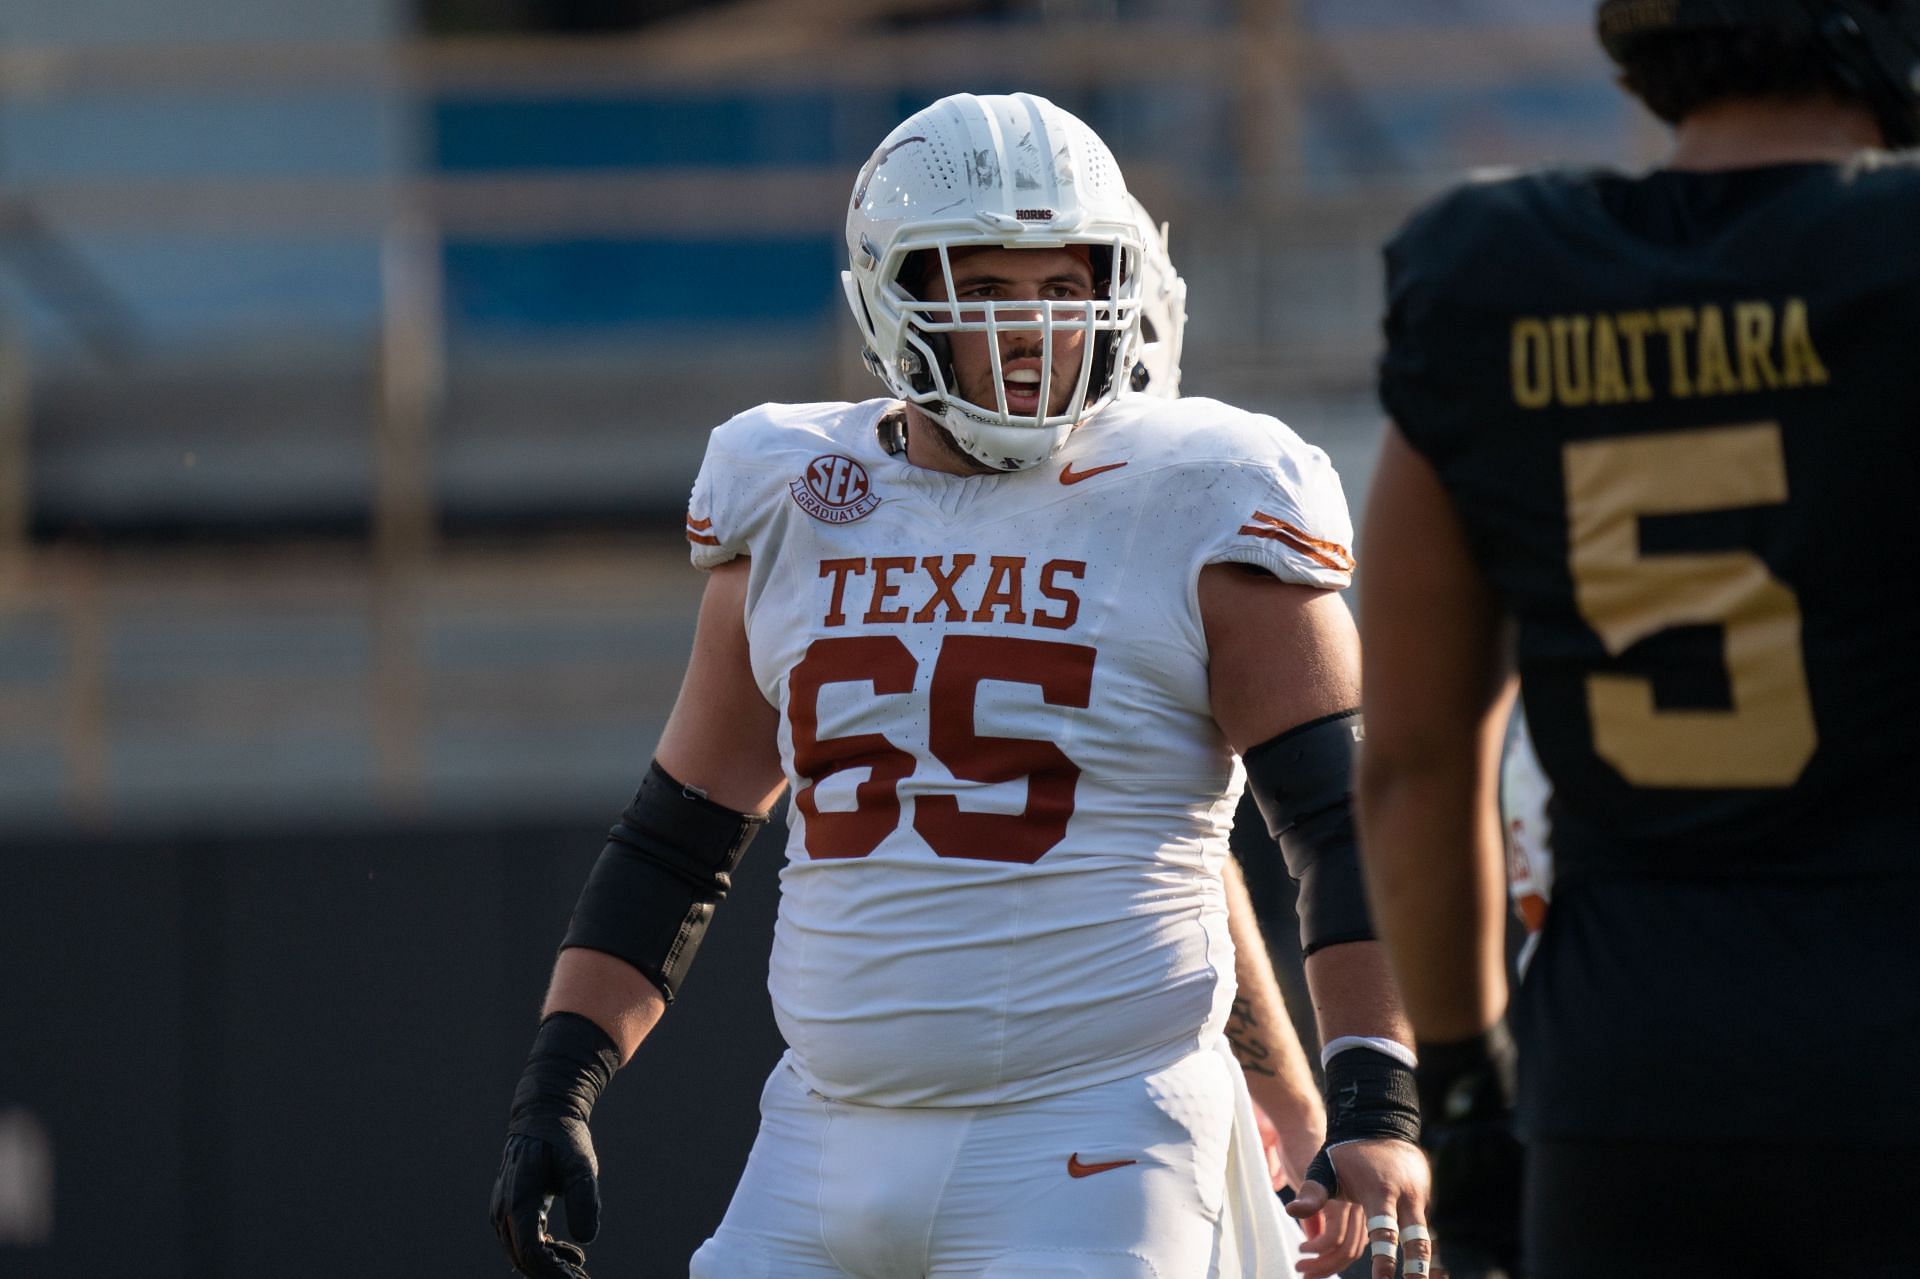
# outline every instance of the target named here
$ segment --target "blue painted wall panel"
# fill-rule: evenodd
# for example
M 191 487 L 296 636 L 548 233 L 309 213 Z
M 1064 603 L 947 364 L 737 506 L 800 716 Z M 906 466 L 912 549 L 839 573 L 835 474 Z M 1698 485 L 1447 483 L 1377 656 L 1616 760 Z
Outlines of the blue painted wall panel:
M 436 166 L 446 171 L 493 171 L 519 169 L 611 169 L 663 167 L 733 168 L 822 165 L 834 161 L 831 101 L 824 93 L 725 97 L 680 96 L 601 98 L 445 98 L 431 108 Z
M 454 324 L 482 328 L 585 328 L 735 321 L 770 322 L 817 319 L 838 297 L 838 248 L 830 237 L 737 241 L 583 239 L 534 243 L 454 242 L 445 249 L 448 315 Z

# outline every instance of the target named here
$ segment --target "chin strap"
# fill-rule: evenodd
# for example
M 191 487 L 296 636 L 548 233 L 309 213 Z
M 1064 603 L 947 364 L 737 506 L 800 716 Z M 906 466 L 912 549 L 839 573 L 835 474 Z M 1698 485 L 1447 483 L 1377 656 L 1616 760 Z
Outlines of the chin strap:
M 897 456 L 904 454 L 907 447 L 907 412 L 902 408 L 896 408 L 882 415 L 876 425 L 879 442 L 884 451 L 890 455 Z

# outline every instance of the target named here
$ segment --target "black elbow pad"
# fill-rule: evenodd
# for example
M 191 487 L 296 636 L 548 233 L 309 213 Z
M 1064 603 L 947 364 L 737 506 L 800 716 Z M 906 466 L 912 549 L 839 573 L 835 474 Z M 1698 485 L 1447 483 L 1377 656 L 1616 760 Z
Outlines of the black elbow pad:
M 732 886 L 730 876 L 768 814 L 742 814 L 715 803 L 671 777 L 655 761 L 632 802 L 612 830 L 580 896 L 562 946 L 600 950 L 628 962 L 656 984 L 668 1002 L 672 1002 L 718 905 Z
M 1243 758 L 1250 790 L 1299 890 L 1297 908 L 1303 954 L 1308 955 L 1325 946 L 1374 938 L 1359 861 L 1352 807 L 1353 753 L 1364 732 L 1359 710 L 1353 708 L 1295 727 L 1249 750 Z

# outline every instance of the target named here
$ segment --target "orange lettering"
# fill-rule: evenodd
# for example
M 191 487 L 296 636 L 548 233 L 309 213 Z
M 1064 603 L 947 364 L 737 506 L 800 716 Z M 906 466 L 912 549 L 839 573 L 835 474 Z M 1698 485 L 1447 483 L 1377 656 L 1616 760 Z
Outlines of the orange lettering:
M 847 619 L 842 609 L 846 581 L 849 574 L 864 575 L 866 571 L 866 562 L 864 558 L 821 560 L 819 575 L 822 579 L 832 575 L 833 581 L 829 606 L 823 622 L 827 626 L 843 626 Z
M 990 622 L 994 620 L 993 611 L 997 606 L 1005 610 L 1003 621 L 1013 624 L 1024 624 L 1027 620 L 1022 599 L 1022 573 L 1025 563 L 1025 557 L 1009 556 L 991 556 L 990 561 L 991 575 L 980 603 L 970 619 L 976 622 Z
M 909 611 L 904 605 L 890 609 L 882 607 L 902 589 L 891 580 L 891 574 L 903 570 L 911 570 L 915 563 L 912 557 L 877 557 L 871 561 L 874 572 L 873 592 L 863 622 L 868 624 L 905 622 Z
M 935 620 L 936 609 L 944 602 L 947 608 L 946 621 L 959 622 L 967 620 L 966 609 L 953 592 L 958 581 L 976 559 L 972 554 L 954 555 L 951 573 L 942 574 L 941 567 L 944 557 L 928 556 L 921 559 L 921 567 L 932 580 L 934 593 L 912 618 L 915 623 L 925 623 Z
M 1076 579 L 1085 579 L 1086 562 L 1056 559 L 1047 562 L 1042 569 L 1039 588 L 1042 595 L 1053 601 L 1064 605 L 1064 612 L 1058 615 L 1036 610 L 1032 620 L 1035 626 L 1054 629 L 1068 629 L 1076 622 L 1080 606 L 1079 596 L 1072 588 L 1055 584 L 1056 574 L 1063 574 Z

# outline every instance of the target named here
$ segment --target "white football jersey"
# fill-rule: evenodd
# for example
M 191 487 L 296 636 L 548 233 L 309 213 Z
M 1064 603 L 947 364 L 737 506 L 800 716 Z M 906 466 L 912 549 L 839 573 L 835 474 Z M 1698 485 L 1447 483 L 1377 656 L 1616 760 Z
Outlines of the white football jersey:
M 1501 803 L 1510 895 L 1529 933 L 1518 960 L 1523 972 L 1537 947 L 1539 931 L 1544 926 L 1552 885 L 1551 821 L 1547 807 L 1553 790 L 1539 761 L 1523 710 L 1516 704 L 1509 720 L 1501 770 Z
M 1209 712 L 1207 651 L 1196 597 L 1200 568 L 1226 560 L 1260 566 L 1287 581 L 1341 589 L 1352 573 L 1347 505 L 1327 457 L 1278 422 L 1205 399 L 1163 400 L 1129 394 L 1075 431 L 1059 455 L 1031 470 L 966 478 L 919 468 L 883 449 L 875 427 L 894 402 L 760 406 L 715 430 L 693 493 L 687 529 L 697 567 L 751 557 L 746 617 L 754 675 L 780 716 L 779 747 L 794 797 L 770 981 L 776 1017 L 807 1086 L 828 1098 L 887 1105 L 979 1105 L 1030 1099 L 1150 1070 L 1192 1051 L 1222 1028 L 1234 985 L 1220 870 L 1244 774 Z

